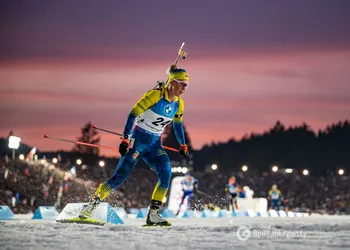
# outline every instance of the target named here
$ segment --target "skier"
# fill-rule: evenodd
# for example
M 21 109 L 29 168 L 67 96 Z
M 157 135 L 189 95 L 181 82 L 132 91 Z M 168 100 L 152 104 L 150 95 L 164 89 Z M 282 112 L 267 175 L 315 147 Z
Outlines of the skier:
M 228 207 L 230 211 L 230 207 L 231 207 L 233 212 L 234 211 L 239 208 L 238 207 L 237 200 L 239 192 L 240 186 L 237 184 L 235 176 L 231 176 L 228 181 L 228 183 L 225 188 L 225 189 L 229 203 Z
M 93 210 L 115 189 L 128 177 L 135 164 L 141 159 L 153 169 L 158 174 L 158 181 L 154 189 L 151 202 L 146 221 L 146 226 L 169 226 L 172 224 L 160 216 L 159 209 L 170 185 L 171 173 L 171 167 L 169 159 L 161 144 L 161 136 L 166 126 L 173 121 L 173 128 L 177 139 L 180 145 L 179 153 L 183 158 L 189 155 L 188 147 L 186 144 L 183 126 L 184 101 L 181 97 L 189 84 L 189 77 L 185 69 L 180 69 L 175 65 L 171 65 L 167 72 L 168 76 L 167 82 L 145 93 L 134 106 L 127 118 L 123 134 L 123 138 L 119 147 L 119 151 L 122 156 L 112 177 L 100 185 L 90 200 L 88 205 L 84 207 L 80 213 L 79 218 L 84 219 L 91 217 Z
M 278 189 L 276 184 L 273 184 L 270 190 L 269 190 L 267 199 L 270 201 L 271 205 L 271 209 L 275 209 L 276 208 L 278 212 L 280 209 L 281 203 L 283 199 L 282 192 Z
M 186 172 L 185 177 L 181 182 L 182 188 L 183 193 L 180 205 L 179 206 L 178 212 L 175 214 L 178 215 L 186 197 L 188 197 L 187 204 L 187 206 L 188 210 L 191 206 L 191 199 L 193 195 L 193 193 L 197 191 L 198 189 L 198 180 L 192 176 L 188 173 L 187 174 Z

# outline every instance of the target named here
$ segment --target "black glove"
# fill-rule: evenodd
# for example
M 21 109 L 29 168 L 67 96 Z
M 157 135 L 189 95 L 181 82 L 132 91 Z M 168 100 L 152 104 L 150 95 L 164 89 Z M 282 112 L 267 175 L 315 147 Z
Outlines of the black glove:
M 185 144 L 181 144 L 180 146 L 179 153 L 183 158 L 187 157 L 189 155 L 188 146 Z
M 130 143 L 128 139 L 123 139 L 120 144 L 119 147 L 119 153 L 122 155 L 120 156 L 124 156 L 128 151 L 130 146 Z

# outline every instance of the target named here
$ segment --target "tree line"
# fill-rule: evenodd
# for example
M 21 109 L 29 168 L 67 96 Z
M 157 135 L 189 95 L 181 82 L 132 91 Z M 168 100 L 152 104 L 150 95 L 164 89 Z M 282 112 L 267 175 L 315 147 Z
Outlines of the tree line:
M 350 171 L 350 124 L 349 120 L 345 120 L 329 125 L 323 130 L 315 132 L 305 123 L 298 126 L 291 126 L 287 128 L 282 122 L 278 121 L 268 130 L 261 134 L 252 133 L 245 136 L 240 140 L 231 139 L 226 142 L 218 143 L 212 143 L 195 152 L 195 169 L 201 171 L 207 164 L 216 163 L 220 167 L 221 171 L 226 172 L 239 171 L 243 165 L 247 165 L 249 170 L 264 171 L 271 171 L 271 166 L 276 165 L 280 168 L 291 168 L 297 170 L 306 169 L 310 170 L 312 174 L 319 175 L 330 174 L 334 173 L 340 168 Z
M 243 165 L 248 166 L 249 171 L 257 171 L 261 172 L 270 171 L 272 166 L 276 165 L 280 168 L 291 168 L 297 170 L 308 169 L 313 175 L 322 175 L 334 173 L 341 168 L 350 171 L 350 124 L 349 120 L 344 120 L 327 126 L 325 129 L 314 132 L 308 124 L 304 123 L 298 126 L 294 126 L 286 127 L 281 121 L 277 121 L 271 128 L 261 134 L 253 133 L 245 135 L 242 139 L 238 140 L 232 138 L 224 142 L 213 142 L 204 146 L 199 150 L 193 150 L 190 135 L 185 126 L 185 135 L 191 154 L 189 158 L 183 159 L 175 152 L 168 152 L 169 158 L 178 164 L 191 167 L 196 171 L 204 171 L 206 167 L 214 163 L 219 166 L 219 171 L 228 173 L 238 171 L 240 171 Z M 90 164 L 99 158 L 99 148 L 80 145 L 74 145 L 71 151 L 67 152 L 60 151 L 60 155 L 64 158 L 70 158 L 74 156 L 80 155 L 88 159 Z M 76 140 L 93 144 L 99 144 L 100 140 L 99 133 L 91 127 L 91 123 L 87 122 L 81 129 L 81 134 Z M 179 147 L 171 125 L 169 125 L 166 129 L 161 142 L 165 145 L 177 148 Z M 2 139 L 0 142 L 0 151 L 1 155 L 9 153 L 6 140 Z M 46 155 L 48 158 L 56 152 L 39 152 L 40 155 Z M 30 146 L 24 145 L 18 149 L 29 150 Z M 111 162 L 116 163 L 117 159 L 110 159 Z

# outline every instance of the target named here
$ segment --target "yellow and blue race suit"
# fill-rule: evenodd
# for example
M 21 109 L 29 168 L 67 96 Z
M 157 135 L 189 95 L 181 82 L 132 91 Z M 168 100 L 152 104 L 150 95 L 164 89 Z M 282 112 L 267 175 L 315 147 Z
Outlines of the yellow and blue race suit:
M 171 165 L 167 154 L 164 150 L 161 144 L 161 136 L 166 126 L 173 121 L 173 128 L 179 144 L 185 144 L 185 137 L 182 123 L 184 110 L 184 103 L 182 99 L 177 97 L 171 102 L 168 96 L 168 90 L 163 87 L 157 89 L 151 90 L 144 94 L 134 106 L 129 115 L 126 122 L 123 134 L 129 135 L 130 141 L 130 146 L 129 150 L 120 160 L 113 176 L 99 187 L 96 193 L 103 200 L 114 189 L 120 185 L 129 175 L 136 163 L 141 159 L 146 163 L 157 173 L 158 181 L 152 195 L 152 200 L 154 200 L 162 202 L 166 194 L 170 184 L 171 174 Z
M 281 203 L 282 195 L 281 191 L 279 189 L 275 190 L 270 189 L 268 193 L 268 197 L 271 201 L 271 209 L 275 209 L 275 207 L 278 211 L 280 208 Z

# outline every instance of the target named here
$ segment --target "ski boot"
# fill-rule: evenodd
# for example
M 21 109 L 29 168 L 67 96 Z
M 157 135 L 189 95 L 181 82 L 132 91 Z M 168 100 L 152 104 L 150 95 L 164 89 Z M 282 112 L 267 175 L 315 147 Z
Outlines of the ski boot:
M 147 226 L 171 226 L 172 224 L 160 216 L 159 211 L 155 209 L 150 209 L 147 216 L 146 223 Z
M 160 207 L 162 203 L 160 201 L 152 200 L 152 203 L 149 209 L 146 221 L 146 226 L 171 226 L 172 224 L 163 218 L 161 216 L 159 213 L 159 207 Z
M 79 218 L 82 219 L 90 218 L 92 215 L 92 211 L 96 209 L 96 208 L 100 203 L 101 201 L 99 197 L 95 197 L 95 198 L 90 199 L 89 204 L 84 206 L 79 215 Z

